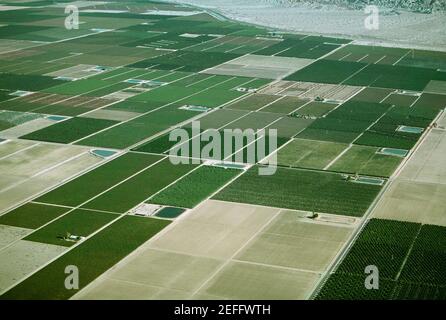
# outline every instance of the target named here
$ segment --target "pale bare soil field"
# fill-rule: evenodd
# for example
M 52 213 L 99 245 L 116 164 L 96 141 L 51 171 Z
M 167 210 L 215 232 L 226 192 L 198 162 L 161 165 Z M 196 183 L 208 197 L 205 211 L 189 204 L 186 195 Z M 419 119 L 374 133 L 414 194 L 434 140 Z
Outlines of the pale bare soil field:
M 406 165 L 399 176 L 394 180 L 388 191 L 384 195 L 374 213 L 373 217 L 439 225 L 446 226 L 446 203 L 444 199 L 446 192 L 446 147 L 446 131 L 443 129 L 433 129 L 427 136 L 423 142 Z M 438 124 L 441 126 L 445 123 L 444 113 Z
M 307 299 L 320 278 L 348 240 L 358 222 L 355 218 L 339 216 L 321 217 L 316 220 L 307 219 L 305 212 L 227 202 L 208 200 L 144 245 L 77 294 L 73 299 L 278 299 Z

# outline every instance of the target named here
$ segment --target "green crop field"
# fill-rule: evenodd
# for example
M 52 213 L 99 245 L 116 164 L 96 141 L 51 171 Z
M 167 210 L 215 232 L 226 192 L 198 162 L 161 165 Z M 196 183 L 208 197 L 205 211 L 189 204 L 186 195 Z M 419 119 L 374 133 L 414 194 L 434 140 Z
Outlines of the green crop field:
M 194 168 L 195 165 L 190 164 L 180 165 L 174 165 L 167 159 L 162 161 L 132 177 L 108 191 L 89 201 L 82 206 L 84 208 L 122 213 L 124 213 L 138 204 L 142 202 L 158 191 L 167 186 Z
M 72 290 L 66 290 L 64 283 L 66 275 L 64 271 L 67 265 L 76 265 L 82 272 L 83 276 L 80 282 L 80 287 L 83 288 L 105 271 L 123 258 L 170 223 L 163 220 L 125 216 L 87 240 L 33 275 L 14 288 L 2 295 L 0 299 L 68 299 L 76 292 Z
M 345 215 L 362 216 L 380 191 L 381 187 L 377 186 L 353 183 L 343 180 L 339 174 L 293 169 L 278 168 L 276 173 L 271 176 L 260 176 L 257 171 L 259 167 L 254 167 L 213 197 L 219 200 L 257 204 L 268 206 L 319 212 L 327 212 Z
M 347 145 L 343 144 L 319 141 L 313 141 L 301 139 L 294 139 L 278 152 L 278 165 L 285 166 L 318 169 L 323 169 L 340 154 L 343 150 L 347 148 Z
M 444 235 L 446 228 L 437 226 L 387 220 L 372 219 L 368 223 L 334 274 L 331 275 L 318 294 L 316 299 L 398 299 L 411 300 L 416 299 L 443 300 L 445 296 L 445 278 L 443 274 L 445 249 Z M 378 268 L 380 275 L 380 290 L 367 290 L 364 286 L 364 268 L 369 265 L 374 265 Z
M 75 210 L 71 212 L 45 226 L 34 232 L 25 238 L 25 240 L 64 246 L 71 246 L 75 244 L 75 242 L 67 241 L 62 238 L 69 234 L 84 237 L 88 236 L 95 231 L 118 217 L 115 214 L 82 210 Z
M 32 203 L 28 203 L 0 216 L 0 224 L 32 229 L 38 228 L 52 220 L 69 211 L 69 208 L 52 206 L 49 206 L 41 204 Z
M 354 145 L 349 149 L 329 167 L 329 170 L 350 173 L 365 175 L 377 176 L 390 177 L 401 162 L 403 158 L 395 156 L 385 155 L 378 153 L 379 149 L 374 147 Z
M 96 119 L 84 118 L 72 118 L 56 124 L 47 128 L 42 129 L 26 135 L 22 136 L 23 139 L 46 141 L 50 142 L 69 143 L 80 139 L 118 123 L 116 121 Z
M 201 202 L 241 172 L 240 170 L 206 166 L 202 166 L 183 178 L 178 182 L 157 194 L 148 201 L 151 203 L 160 204 L 188 208 L 192 208 Z

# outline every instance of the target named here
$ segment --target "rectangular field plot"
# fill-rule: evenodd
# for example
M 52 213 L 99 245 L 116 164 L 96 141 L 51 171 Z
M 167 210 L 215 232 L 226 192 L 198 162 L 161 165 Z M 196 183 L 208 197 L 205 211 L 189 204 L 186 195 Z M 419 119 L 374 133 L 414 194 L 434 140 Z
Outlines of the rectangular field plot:
M 399 222 L 387 220 L 382 220 L 372 219 L 367 224 L 345 258 L 335 272 L 351 274 L 363 275 L 365 267 L 369 265 L 376 265 L 380 272 L 381 277 L 391 280 L 395 280 L 414 241 L 418 233 L 421 226 L 419 224 Z
M 410 107 L 418 98 L 418 96 L 411 95 L 397 94 L 392 94 L 386 98 L 383 102 L 389 104 Z
M 232 262 L 221 272 L 218 275 L 196 298 L 244 300 L 256 299 L 261 300 L 277 299 L 294 300 L 308 298 L 308 294 L 312 289 L 319 277 L 317 274 L 287 269 L 283 269 L 271 266 L 258 265 L 239 262 Z
M 269 176 L 259 176 L 257 167 L 253 167 L 240 177 L 216 195 L 214 198 L 220 200 L 256 204 L 275 207 L 346 215 L 355 216 L 362 216 L 378 194 L 381 188 L 380 186 L 352 183 L 344 180 L 340 174 L 293 169 L 278 168 L 276 174 Z
M 208 200 L 196 208 L 182 219 L 177 221 L 167 233 L 151 242 L 148 247 L 159 250 L 163 250 L 196 256 L 202 256 L 222 260 L 231 258 L 237 251 L 279 212 L 278 209 L 254 206 L 250 205 Z
M 106 273 L 87 288 L 76 295 L 74 299 L 105 299 L 109 298 L 126 299 L 186 299 L 190 298 L 205 299 L 225 298 L 230 299 L 281 299 L 303 299 L 308 298 L 319 277 L 347 239 L 353 229 L 355 219 L 344 217 L 337 217 L 329 222 L 308 220 L 302 212 L 289 211 L 283 212 L 277 209 L 240 204 L 208 200 L 189 213 L 165 233 L 147 243 L 120 265 Z M 283 241 L 263 241 L 268 236 L 282 237 Z M 124 296 L 111 289 L 125 289 Z
M 236 91 L 225 90 L 219 89 L 209 89 L 205 91 L 194 95 L 193 96 L 184 98 L 181 102 L 187 105 L 196 106 L 201 106 L 205 107 L 214 108 L 221 106 L 243 96 L 244 93 Z
M 237 101 L 237 102 L 227 105 L 226 108 L 239 110 L 254 111 L 262 108 L 270 104 L 280 98 L 280 97 L 269 95 L 257 94 L 253 94 L 255 95 L 251 95 L 246 98 Z
M 273 129 L 277 129 L 277 136 L 279 137 L 278 142 L 278 146 L 281 146 L 280 140 L 284 138 L 291 138 L 295 136 L 301 132 L 310 125 L 315 120 L 309 119 L 298 118 L 292 117 L 282 117 L 276 121 L 271 124 L 267 126 L 266 130 Z
M 76 144 L 109 148 L 115 148 L 120 149 L 127 148 L 139 142 L 167 129 L 172 126 L 186 121 L 199 115 L 199 112 L 178 109 L 179 105 L 172 105 L 158 110 L 154 111 L 133 119 L 129 121 L 113 127 L 81 140 Z
M 42 90 L 59 84 L 63 81 L 53 79 L 52 77 L 43 76 L 39 75 L 27 75 L 13 74 L 3 73 L 0 82 L 0 88 L 3 89 L 17 90 L 32 91 L 37 91 Z
M 241 172 L 240 170 L 223 168 L 208 166 L 203 166 L 184 177 L 173 185 L 162 191 L 150 199 L 149 202 L 151 203 L 182 207 L 187 208 L 192 208 L 209 196 Z
M 283 114 L 289 114 L 293 112 L 294 110 L 299 109 L 304 105 L 308 103 L 310 101 L 309 100 L 297 98 L 298 97 L 287 97 L 285 96 L 263 108 L 262 107 L 262 112 L 267 112 Z
M 329 164 L 344 150 L 348 147 L 348 145 L 336 143 L 319 141 L 315 141 L 300 139 L 293 139 L 292 141 L 278 151 L 278 164 L 281 166 L 298 167 L 302 168 L 323 169 Z
M 139 154 L 135 153 L 128 153 L 103 165 L 55 189 L 36 199 L 36 201 L 46 203 L 62 205 L 75 207 L 81 204 L 118 183 L 133 175 L 163 158 L 159 156 Z
M 289 211 L 284 211 L 259 235 L 241 252 L 234 259 L 244 261 L 282 267 L 292 268 L 315 273 L 324 271 L 329 265 L 343 245 L 348 239 L 353 229 L 351 225 L 331 224 L 320 222 L 315 223 L 308 219 L 299 216 L 297 212 Z
M 120 219 L 54 261 L 2 295 L 0 299 L 68 299 L 76 292 L 72 290 L 66 290 L 64 283 L 65 275 L 64 271 L 67 265 L 75 265 L 82 270 L 84 270 L 84 275 L 80 280 L 80 288 L 83 288 L 105 271 L 114 265 L 169 224 L 169 221 L 149 218 L 142 218 L 130 216 L 125 216 Z M 99 253 L 102 259 L 97 259 Z M 90 261 L 95 261 L 94 265 Z
M 34 195 L 39 193 L 84 170 L 95 164 L 100 163 L 101 159 L 90 154 L 87 149 L 71 146 L 64 146 L 45 144 L 32 144 L 28 146 L 0 159 L 0 171 L 2 175 L 0 182 L 0 211 L 9 208 Z M 0 147 L 8 147 L 8 143 L 0 145 Z
M 212 201 L 207 201 L 190 212 L 182 219 L 177 221 L 172 228 L 152 241 L 145 243 L 142 248 L 114 270 L 110 270 L 88 288 L 75 296 L 76 299 L 101 299 L 114 297 L 120 299 L 146 299 L 150 298 L 167 299 L 177 298 L 181 299 L 190 298 L 208 281 L 223 264 L 261 228 L 265 225 L 277 214 L 278 210 L 247 205 Z M 125 296 L 117 295 L 117 292 L 108 290 L 111 288 L 127 288 Z
M 407 180 L 398 180 L 393 183 L 388 192 L 385 193 L 374 212 L 374 217 L 378 218 L 421 223 L 427 223 L 446 226 L 446 218 L 444 214 L 446 209 L 446 205 L 443 200 L 443 196 L 446 191 L 446 185 L 428 182 L 422 182 Z
M 313 122 L 310 126 L 297 136 L 299 138 L 313 140 L 318 140 L 345 143 L 351 143 L 365 130 L 370 126 L 371 122 L 369 121 L 362 121 L 345 119 L 329 118 L 319 118 Z
M 390 89 L 376 88 L 372 88 L 368 87 L 363 90 L 350 99 L 353 101 L 362 101 L 367 102 L 378 103 L 382 101 L 391 94 L 395 90 Z
M 320 38 L 314 37 L 304 37 L 303 35 L 302 39 L 292 38 L 288 38 L 276 44 L 256 52 L 256 54 L 263 55 L 273 55 L 289 57 L 309 58 L 316 59 L 321 57 L 329 53 L 333 50 L 339 47 L 339 45 L 344 41 L 340 39 L 328 38 L 324 37 Z
M 390 177 L 402 161 L 402 157 L 380 154 L 378 148 L 363 146 L 357 146 L 355 145 L 350 148 L 338 159 L 329 167 L 326 169 L 333 171 L 375 176 Z
M 78 210 L 70 212 L 27 236 L 25 240 L 36 242 L 68 247 L 74 245 L 77 241 L 69 237 L 87 237 L 92 233 L 118 217 L 117 215 L 107 213 L 83 210 Z
M 339 273 L 333 273 L 329 278 L 315 298 L 317 300 L 386 300 L 391 299 L 395 284 L 394 281 L 385 279 L 380 279 L 380 290 L 369 290 L 364 287 L 364 275 L 354 275 Z
M 137 62 L 128 66 L 134 68 L 144 68 L 155 67 L 162 70 L 176 70 L 190 72 L 198 72 L 208 68 L 210 68 L 225 62 L 239 57 L 239 55 L 230 53 L 206 52 L 184 52 L 179 51 L 177 52 L 171 53 L 158 57 L 156 57 Z
M 109 272 L 101 280 L 93 283 L 87 288 L 76 295 L 73 299 L 116 299 L 121 300 L 134 299 L 138 300 L 153 299 L 185 299 L 205 281 L 222 263 L 220 260 L 165 251 L 155 250 L 148 248 L 144 248 L 144 250 L 127 262 L 117 268 L 113 272 Z M 173 279 L 172 275 L 176 275 Z
M 305 67 L 313 62 L 313 60 L 287 57 L 252 55 L 245 55 L 207 70 L 205 72 L 209 74 L 227 75 L 271 79 L 282 78 Z
M 446 275 L 444 271 L 446 267 L 446 228 L 444 227 L 431 225 L 423 225 L 417 237 L 414 245 L 401 273 L 400 280 L 409 282 L 413 282 L 437 286 L 446 287 Z
M 390 148 L 409 150 L 415 145 L 420 135 L 410 134 L 412 135 L 405 135 L 396 133 L 391 135 L 387 132 L 383 132 L 368 130 L 353 143 L 361 145 Z
M 327 115 L 327 118 L 332 119 L 362 121 L 366 122 L 370 125 L 381 117 L 391 108 L 391 104 L 383 104 L 366 102 L 354 101 L 348 101 L 338 107 Z
M 23 240 L 18 240 L 0 252 L 0 292 L 2 292 L 25 278 L 47 263 L 61 254 L 66 250 L 66 247 L 29 241 Z
M 409 49 L 398 48 L 384 47 L 371 46 L 359 45 L 349 45 L 345 47 L 338 50 L 326 58 L 331 60 L 354 61 L 352 62 L 359 61 L 368 63 L 387 64 L 392 65 L 399 61 L 402 58 L 409 53 Z
M 303 81 L 325 83 L 338 84 L 342 82 L 349 77 L 353 75 L 360 70 L 366 66 L 366 64 L 359 63 L 355 62 L 333 61 L 327 60 L 319 60 L 301 70 L 287 77 L 285 80 L 298 81 Z
M 413 67 L 386 65 L 371 64 L 362 69 L 361 71 L 345 80 L 345 84 L 359 86 L 365 86 L 385 88 L 389 88 L 409 90 L 422 91 L 431 80 L 440 80 L 445 76 L 440 72 L 435 70 Z
M 333 103 L 315 102 L 311 102 L 297 109 L 293 114 L 293 115 L 297 115 L 311 117 L 317 117 L 317 118 L 321 117 L 325 115 L 337 107 L 338 107 L 338 104 Z
M 63 214 L 69 211 L 69 208 L 52 206 L 39 204 L 35 203 L 28 203 L 0 216 L 0 224 L 30 229 L 36 229 L 40 227 Z
M 143 171 L 95 198 L 83 205 L 82 207 L 90 209 L 122 213 L 126 212 L 140 203 L 147 199 L 154 194 L 183 176 L 195 167 L 195 165 L 187 164 L 181 164 L 175 165 L 170 162 L 170 159 L 164 159 L 164 160 Z
M 32 229 L 23 228 L 0 224 L 0 248 L 2 249 L 19 240 L 26 236 L 28 234 L 32 232 Z
M 445 58 L 446 60 L 446 53 L 439 51 L 415 50 L 411 50 L 411 54 L 407 55 L 400 61 L 399 61 L 397 65 L 418 67 L 423 68 L 429 68 L 437 70 L 438 69 L 445 69 L 446 67 Z
M 318 295 L 317 299 L 424 299 L 432 300 L 445 298 L 446 281 L 444 273 L 446 248 L 444 238 L 445 228 L 436 226 L 386 220 L 371 219 L 334 274 L 332 274 Z M 379 269 L 381 278 L 380 283 L 380 290 L 364 290 L 364 280 L 363 271 L 364 267 L 371 264 L 376 265 Z
M 21 137 L 21 138 L 31 140 L 50 141 L 48 142 L 68 143 L 73 142 L 91 134 L 109 127 L 120 122 L 110 120 L 83 118 L 73 118 L 34 132 Z

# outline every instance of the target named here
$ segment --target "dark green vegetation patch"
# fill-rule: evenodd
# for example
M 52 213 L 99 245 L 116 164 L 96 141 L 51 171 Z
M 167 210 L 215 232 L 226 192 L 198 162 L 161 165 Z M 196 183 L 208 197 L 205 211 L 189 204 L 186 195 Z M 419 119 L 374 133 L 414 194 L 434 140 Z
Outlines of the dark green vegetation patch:
M 221 187 L 242 171 L 239 170 L 208 166 L 202 166 L 163 191 L 150 199 L 151 203 L 175 206 L 187 208 L 192 208 L 194 207 Z
M 63 143 L 70 143 L 109 127 L 119 122 L 116 121 L 99 119 L 85 118 L 72 118 L 67 120 L 28 134 L 21 137 L 23 139 L 45 141 Z
M 79 290 L 67 290 L 65 286 L 65 280 L 66 276 L 65 269 L 67 265 L 74 265 L 78 267 L 82 275 L 79 279 L 80 283 L 80 289 L 85 287 L 100 275 L 118 262 L 169 224 L 169 221 L 149 218 L 143 218 L 131 216 L 125 216 L 120 219 L 111 225 L 90 238 L 34 274 L 1 296 L 0 299 L 68 299 L 75 294 Z
M 259 167 L 255 166 L 229 185 L 214 197 L 215 199 L 277 207 L 354 216 L 362 216 L 380 191 L 380 186 L 361 184 L 345 181 L 340 174 L 296 169 L 278 168 L 274 175 L 259 175 Z
M 435 299 L 442 300 L 446 298 L 446 277 L 444 271 L 446 267 L 446 228 L 444 227 L 397 221 L 372 219 L 367 224 L 350 250 L 335 272 L 330 277 L 318 294 L 317 299 L 426 299 L 430 300 Z M 378 290 L 366 290 L 364 284 L 366 275 L 364 271 L 369 264 L 378 267 L 380 280 Z
M 52 222 L 44 227 L 32 233 L 25 238 L 26 240 L 64 246 L 73 246 L 76 242 L 64 238 L 72 236 L 79 237 L 86 237 L 119 216 L 108 213 L 90 211 L 77 209 Z
M 0 224 L 7 225 L 24 228 L 36 229 L 65 213 L 71 209 L 69 208 L 39 204 L 35 203 L 27 203 L 7 213 L 0 216 Z

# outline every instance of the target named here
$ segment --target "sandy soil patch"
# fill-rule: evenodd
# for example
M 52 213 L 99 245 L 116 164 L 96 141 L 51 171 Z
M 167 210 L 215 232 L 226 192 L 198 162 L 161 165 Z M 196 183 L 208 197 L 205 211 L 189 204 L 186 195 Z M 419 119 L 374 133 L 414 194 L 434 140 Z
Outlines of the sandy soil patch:
M 66 250 L 67 247 L 39 243 L 30 241 L 20 240 L 4 250 L 0 251 L 0 293 L 34 271 L 46 263 Z
M 9 157 L 15 159 L 3 163 L 0 159 L 0 166 L 3 176 L 7 177 L 11 177 L 11 184 L 4 185 L 0 193 L 0 212 L 1 212 L 38 194 L 61 183 L 100 162 L 102 159 L 88 153 L 90 149 L 70 146 L 72 151 L 67 152 L 66 147 L 57 146 L 63 151 L 49 153 L 47 159 L 43 154 L 38 160 L 34 159 L 23 160 L 24 158 L 20 156 L 18 158 L 14 156 Z M 18 164 L 14 165 L 15 161 L 24 161 L 22 165 Z M 52 154 L 55 158 L 50 158 Z
M 48 119 L 42 118 L 38 119 L 36 119 L 20 125 L 4 130 L 0 132 L 0 137 L 3 138 L 10 139 L 19 138 L 19 137 L 30 133 L 44 128 L 54 124 L 54 121 Z
M 334 219 L 310 221 L 303 212 L 209 200 L 178 220 L 160 236 L 149 241 L 132 254 L 76 295 L 73 299 L 264 299 L 304 299 L 308 298 L 320 276 L 320 271 L 325 268 L 349 236 L 357 221 L 340 217 Z M 269 236 L 281 236 L 287 240 L 283 243 L 270 239 L 265 239 Z M 291 257 L 288 261 L 300 261 L 300 265 L 293 263 L 287 263 L 286 256 Z M 323 245 L 311 246 L 318 241 L 324 241 Z M 297 269 L 305 266 L 312 270 Z
M 24 237 L 34 230 L 24 228 L 16 227 L 12 226 L 0 225 L 0 250 L 11 243 L 15 241 Z
M 308 271 L 321 272 L 327 268 L 330 263 L 348 239 L 353 229 L 352 226 L 337 226 L 320 223 L 314 223 L 310 220 L 305 218 L 297 219 L 295 212 L 287 212 L 279 215 L 265 231 L 260 234 L 256 240 L 235 258 L 239 260 L 271 265 L 294 268 Z
M 387 219 L 408 221 L 446 226 L 446 202 L 443 200 L 446 193 L 446 169 L 445 165 L 446 157 L 446 130 L 433 129 L 429 134 L 420 147 L 408 162 L 399 176 L 388 191 L 384 195 L 374 212 L 374 217 Z

